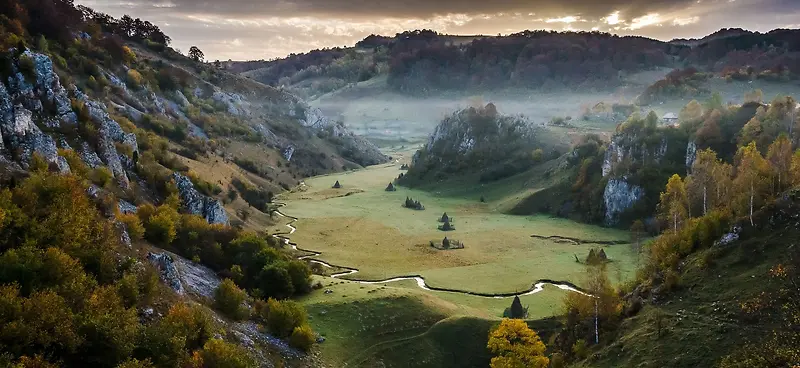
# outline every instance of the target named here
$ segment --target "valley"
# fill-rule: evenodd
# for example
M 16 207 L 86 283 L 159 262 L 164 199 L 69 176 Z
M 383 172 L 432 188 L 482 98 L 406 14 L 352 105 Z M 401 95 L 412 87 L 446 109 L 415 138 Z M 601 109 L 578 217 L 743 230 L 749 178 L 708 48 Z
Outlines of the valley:
M 369 361 L 369 354 L 380 354 L 397 339 L 407 342 L 421 337 L 408 337 L 409 333 L 423 334 L 435 325 L 458 321 L 483 328 L 502 317 L 513 295 L 519 295 L 531 319 L 546 318 L 560 314 L 563 296 L 574 286 L 580 288 L 584 281 L 585 265 L 576 261 L 576 257 L 583 260 L 590 249 L 600 247 L 596 244 L 577 244 L 532 236 L 552 236 L 609 242 L 628 243 L 628 232 L 578 223 L 546 216 L 516 216 L 503 214 L 498 208 L 516 194 L 511 190 L 502 191 L 491 186 L 454 188 L 447 194 L 398 187 L 394 193 L 384 190 L 401 172 L 400 167 L 409 161 L 412 150 L 395 147 L 383 151 L 395 161 L 349 172 L 307 178 L 295 189 L 279 196 L 281 217 L 275 230 L 283 225 L 282 237 L 300 249 L 298 257 L 337 266 L 323 268 L 334 277 L 315 276 L 323 287 L 300 299 L 312 316 L 312 326 L 327 339 L 320 347 L 323 359 L 336 367 L 352 354 L 365 336 L 363 330 L 347 332 L 346 326 L 356 329 L 380 329 L 368 324 L 384 319 L 409 318 L 392 325 L 412 324 L 413 328 L 382 332 L 381 339 L 368 342 L 364 360 Z M 602 247 L 610 259 L 609 268 L 616 283 L 631 279 L 636 266 L 629 244 L 616 244 Z M 438 250 L 428 244 L 446 237 L 464 242 L 464 249 Z M 437 220 L 445 211 L 457 229 L 446 232 L 437 229 Z M 410 196 L 424 204 L 425 210 L 417 211 L 400 207 L 403 199 Z M 405 303 L 412 304 L 419 315 L 407 315 L 397 309 Z M 479 197 L 492 193 L 491 199 L 481 204 Z M 354 321 L 348 312 L 364 317 Z M 562 286 L 539 282 L 548 279 Z M 454 290 L 459 292 L 429 290 L 432 288 Z M 341 188 L 330 188 L 337 181 L 341 183 Z M 418 279 L 396 280 L 410 275 Z

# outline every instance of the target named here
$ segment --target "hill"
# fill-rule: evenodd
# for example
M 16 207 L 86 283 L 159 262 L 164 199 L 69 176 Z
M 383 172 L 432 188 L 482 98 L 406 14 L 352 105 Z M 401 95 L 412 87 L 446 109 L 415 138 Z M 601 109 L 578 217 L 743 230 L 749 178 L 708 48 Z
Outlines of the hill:
M 568 32 L 526 31 L 498 37 L 458 36 L 443 35 L 429 30 L 406 31 L 393 37 L 369 36 L 352 47 L 315 50 L 305 54 L 293 54 L 282 60 L 228 63 L 227 67 L 268 85 L 284 86 L 307 96 L 316 96 L 382 75 L 387 75 L 386 87 L 403 93 L 415 95 L 457 91 L 471 93 L 482 91 L 509 88 L 528 90 L 575 90 L 591 88 L 601 90 L 624 86 L 623 76 L 660 67 L 670 68 L 691 66 L 718 73 L 752 66 L 754 73 L 769 73 L 795 78 L 800 71 L 794 69 L 797 47 L 794 41 L 798 31 L 778 29 L 764 34 L 734 29 L 724 29 L 698 40 L 676 40 L 665 42 L 639 37 L 622 37 L 595 32 Z
M 315 343 L 316 336 L 307 324 L 304 308 L 285 300 L 311 291 L 311 270 L 306 262 L 292 258 L 264 228 L 275 225 L 273 195 L 296 185 L 304 177 L 389 161 L 377 148 L 294 95 L 224 71 L 202 61 L 202 51 L 193 47 L 188 58 L 169 48 L 170 38 L 152 23 L 127 16 L 117 19 L 65 0 L 11 1 L 0 9 L 0 179 L 0 296 L 3 312 L 0 321 L 0 365 L 5 366 L 214 366 L 237 367 L 272 366 L 317 366 L 314 356 L 303 353 Z M 295 319 L 276 327 L 277 311 L 283 309 Z
M 541 128 L 532 125 L 523 118 L 501 115 L 494 104 L 490 103 L 485 106 L 473 107 L 458 111 L 447 117 L 437 126 L 424 148 L 416 152 L 410 169 L 399 183 L 407 185 L 428 181 L 441 181 L 449 177 L 460 176 L 472 173 L 479 173 L 481 183 L 493 181 L 511 176 L 544 159 L 545 152 L 541 148 L 546 148 L 539 136 Z

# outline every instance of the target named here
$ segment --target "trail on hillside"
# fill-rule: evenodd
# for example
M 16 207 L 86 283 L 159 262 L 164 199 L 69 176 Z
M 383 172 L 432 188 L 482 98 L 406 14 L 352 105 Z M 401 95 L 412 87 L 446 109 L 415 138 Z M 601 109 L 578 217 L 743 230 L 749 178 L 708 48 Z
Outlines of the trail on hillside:
M 508 298 L 516 296 L 523 296 L 535 294 L 544 290 L 544 285 L 552 285 L 564 290 L 577 293 L 588 296 L 592 296 L 571 282 L 565 281 L 558 281 L 543 279 L 538 280 L 527 290 L 522 292 L 508 293 L 484 293 L 462 290 L 430 286 L 421 275 L 408 275 L 379 280 L 368 280 L 353 278 L 344 278 L 342 279 L 363 284 L 382 284 L 400 281 L 410 280 L 414 280 L 419 288 L 427 291 L 446 292 L 489 298 Z M 321 252 L 298 247 L 297 243 L 291 241 L 288 236 L 294 234 L 297 230 L 295 224 L 298 218 L 284 214 L 278 208 L 273 212 L 280 216 L 291 220 L 285 226 L 290 229 L 288 233 L 279 233 L 271 235 L 294 249 L 308 254 L 298 257 L 299 260 L 307 260 L 310 262 L 319 264 L 327 268 L 336 268 L 346 270 L 329 275 L 333 278 L 339 278 L 352 275 L 360 271 L 356 268 L 331 264 L 313 257 L 321 256 Z M 285 203 L 275 202 L 280 207 L 285 207 Z

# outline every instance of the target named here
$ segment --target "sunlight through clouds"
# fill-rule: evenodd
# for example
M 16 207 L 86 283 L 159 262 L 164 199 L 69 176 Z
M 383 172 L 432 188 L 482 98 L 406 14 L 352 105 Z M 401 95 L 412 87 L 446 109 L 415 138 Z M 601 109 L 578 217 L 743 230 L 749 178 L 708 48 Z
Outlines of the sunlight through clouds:
M 282 57 L 290 53 L 304 52 L 317 48 L 351 45 L 371 34 L 391 36 L 407 30 L 430 29 L 441 33 L 472 35 L 494 35 L 541 29 L 609 32 L 621 35 L 637 35 L 661 39 L 702 37 L 724 27 L 740 27 L 764 32 L 790 24 L 800 24 L 800 1 L 786 0 L 614 0 L 500 0 L 489 2 L 482 0 L 407 0 L 402 3 L 392 0 L 371 0 L 367 3 L 348 0 L 228 0 L 221 2 L 190 0 L 74 0 L 79 4 L 86 5 L 118 17 L 126 14 L 148 20 L 162 27 L 172 38 L 175 47 L 184 50 L 196 44 L 212 59 L 254 59 Z

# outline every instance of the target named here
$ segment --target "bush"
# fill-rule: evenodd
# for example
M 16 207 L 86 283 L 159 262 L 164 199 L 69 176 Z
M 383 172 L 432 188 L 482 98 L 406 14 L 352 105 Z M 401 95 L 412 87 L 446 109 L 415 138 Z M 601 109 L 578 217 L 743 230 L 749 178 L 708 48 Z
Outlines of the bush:
M 269 264 L 258 274 L 258 280 L 259 288 L 264 296 L 269 296 L 279 298 L 287 298 L 292 296 L 295 291 L 291 276 L 283 264 Z
M 129 69 L 127 73 L 127 83 L 130 88 L 137 90 L 142 87 L 143 83 L 143 76 L 137 70 L 133 69 Z
M 270 297 L 267 303 L 266 313 L 267 313 L 265 320 L 267 328 L 272 334 L 278 337 L 283 338 L 289 337 L 294 331 L 296 327 L 304 326 L 307 322 L 307 315 L 305 310 L 296 302 L 289 300 L 279 301 Z
M 144 237 L 145 231 L 144 227 L 139 217 L 135 214 L 120 214 L 116 216 L 117 220 L 118 220 L 124 224 L 129 236 L 130 236 L 131 240 L 140 240 Z
M 197 368 L 249 368 L 258 366 L 246 349 L 234 344 L 228 343 L 219 339 L 211 339 L 203 346 L 203 350 L 195 354 L 192 358 L 191 366 Z
M 290 337 L 289 341 L 290 345 L 296 348 L 300 349 L 304 351 L 308 351 L 315 342 L 315 338 L 314 333 L 309 325 L 305 324 L 301 326 L 295 327 Z
M 18 64 L 19 70 L 25 77 L 27 81 L 31 83 L 35 83 L 37 79 L 36 75 L 35 64 L 34 60 L 26 54 L 22 54 L 19 58 Z
M 163 205 L 158 207 L 155 213 L 151 216 L 148 219 L 145 226 L 145 236 L 147 240 L 159 245 L 168 245 L 174 240 L 177 233 L 176 225 L 179 215 L 175 209 L 165 205 Z
M 110 185 L 114 176 L 112 172 L 108 168 L 104 167 L 99 167 L 92 169 L 89 173 L 89 180 L 96 185 L 102 187 L 106 187 Z
M 138 360 L 134 358 L 132 358 L 128 360 L 116 366 L 118 367 L 115 368 L 152 368 L 153 366 L 149 359 L 142 360 Z
M 214 307 L 221 312 L 232 319 L 236 320 L 240 320 L 246 317 L 247 311 L 243 304 L 246 300 L 247 294 L 242 290 L 230 279 L 225 279 L 220 284 L 215 291 L 214 302 Z

